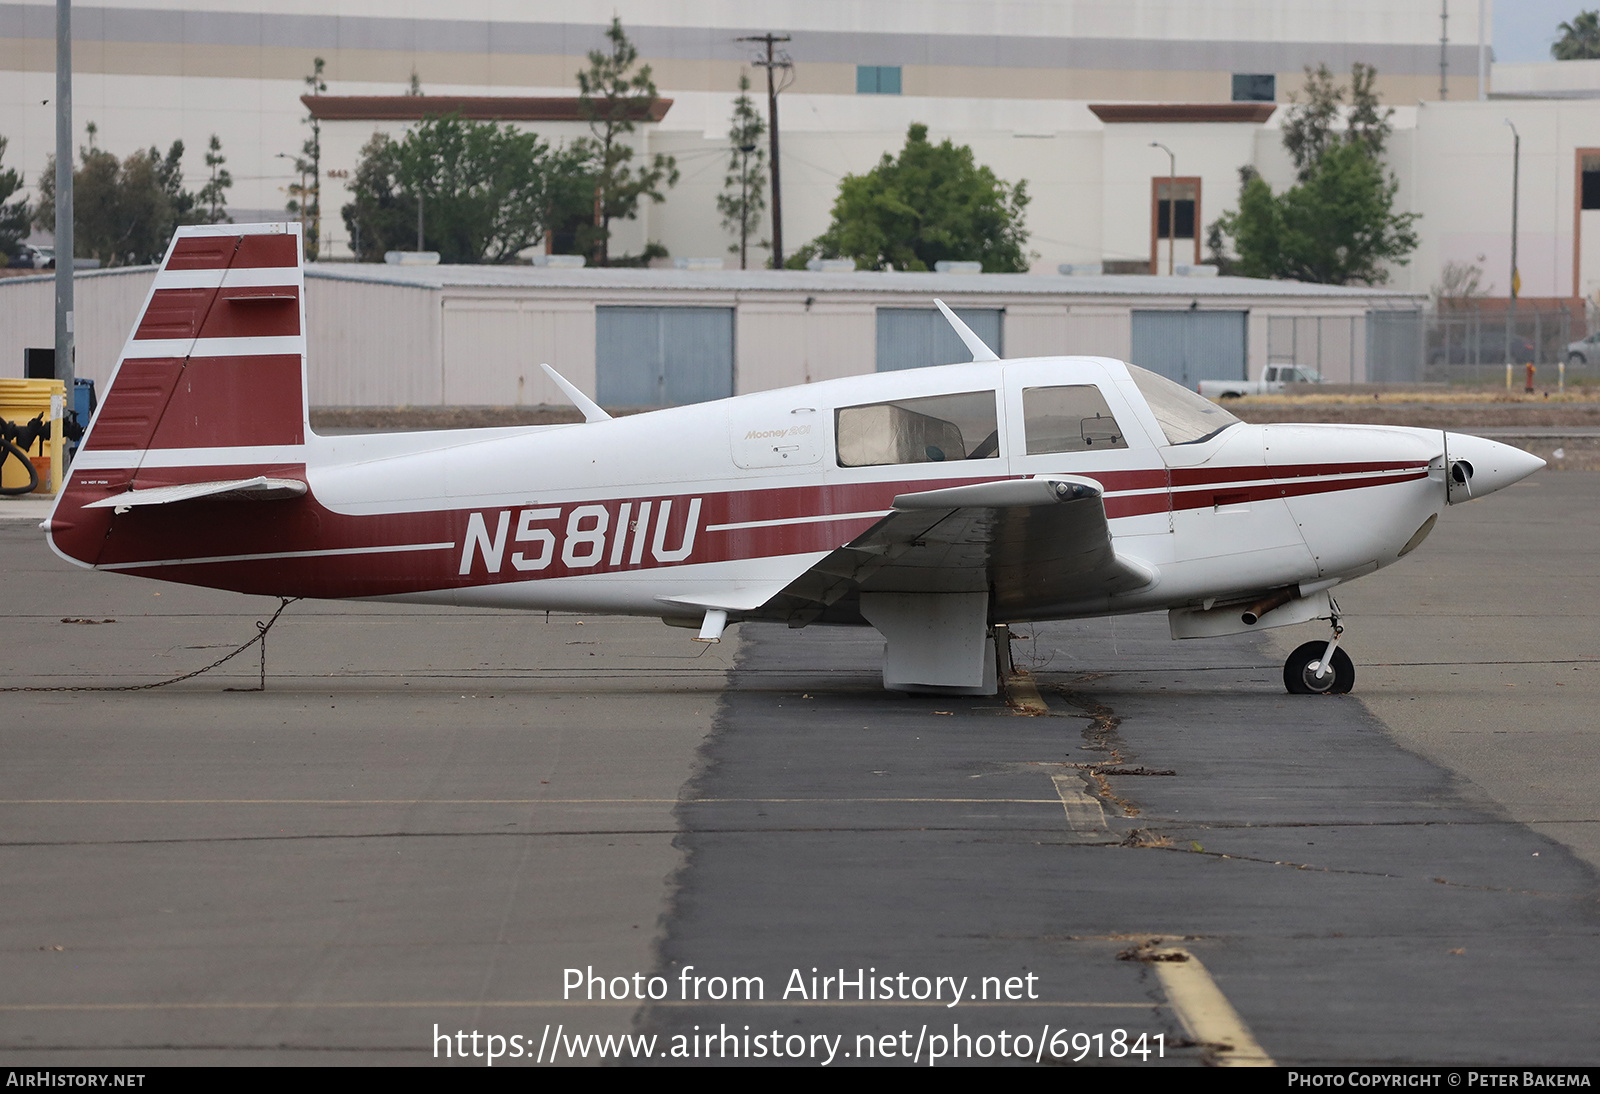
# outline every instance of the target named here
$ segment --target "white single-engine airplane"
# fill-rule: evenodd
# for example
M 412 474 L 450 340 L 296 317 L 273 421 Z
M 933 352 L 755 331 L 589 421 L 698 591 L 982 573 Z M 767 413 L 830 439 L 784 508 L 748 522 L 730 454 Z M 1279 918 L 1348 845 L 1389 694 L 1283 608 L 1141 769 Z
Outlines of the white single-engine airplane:
M 184 227 L 174 239 L 46 527 L 53 550 L 80 566 L 278 597 L 349 598 L 659 616 L 714 640 L 731 620 L 871 625 L 886 637 L 885 687 L 992 695 L 995 689 L 994 625 L 1167 609 L 1174 638 L 1205 637 L 1327 618 L 1333 636 L 1297 648 L 1283 670 L 1291 693 L 1347 692 L 1354 681 L 1330 589 L 1401 559 L 1423 542 L 1444 506 L 1491 492 L 1532 474 L 1544 461 L 1504 444 L 1437 430 L 1333 425 L 1249 425 L 1170 380 L 1111 359 L 1072 356 L 1002 361 L 945 308 L 973 363 L 847 378 L 615 419 L 551 371 L 587 420 L 575 425 L 322 437 L 309 430 L 301 238 L 296 224 Z

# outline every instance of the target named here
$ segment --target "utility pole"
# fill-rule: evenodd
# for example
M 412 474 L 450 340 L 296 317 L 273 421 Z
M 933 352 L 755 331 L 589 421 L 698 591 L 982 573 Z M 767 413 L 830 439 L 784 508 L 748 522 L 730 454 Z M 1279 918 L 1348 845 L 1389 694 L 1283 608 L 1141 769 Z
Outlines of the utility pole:
M 1151 142 L 1150 146 L 1161 149 L 1169 155 L 1168 228 L 1169 276 L 1175 275 L 1175 244 L 1176 224 L 1175 220 L 1176 194 L 1175 156 L 1169 148 L 1160 142 Z
M 793 63 L 787 52 L 774 50 L 776 43 L 790 41 L 789 35 L 775 35 L 770 32 L 764 35 L 744 37 L 735 40 L 742 42 L 756 42 L 765 44 L 765 57 L 758 56 L 751 64 L 765 68 L 767 73 L 769 113 L 770 172 L 772 195 L 772 266 L 776 269 L 783 269 L 782 216 L 779 153 L 779 132 L 777 95 L 793 81 Z M 789 76 L 780 86 L 776 81 L 775 71 L 784 70 Z
M 1520 286 L 1517 264 L 1518 234 L 1518 198 L 1520 159 L 1520 135 L 1509 118 L 1504 121 L 1512 129 L 1514 136 L 1513 197 L 1512 206 L 1511 261 L 1510 292 L 1508 318 L 1506 329 L 1506 388 L 1511 389 L 1513 371 L 1512 348 L 1513 334 L 1516 318 L 1516 307 Z
M 57 0 L 55 214 L 54 244 L 55 256 L 55 376 L 65 384 L 66 407 L 70 410 L 75 405 L 74 330 L 74 301 L 75 243 L 74 238 L 72 69 L 70 0 Z

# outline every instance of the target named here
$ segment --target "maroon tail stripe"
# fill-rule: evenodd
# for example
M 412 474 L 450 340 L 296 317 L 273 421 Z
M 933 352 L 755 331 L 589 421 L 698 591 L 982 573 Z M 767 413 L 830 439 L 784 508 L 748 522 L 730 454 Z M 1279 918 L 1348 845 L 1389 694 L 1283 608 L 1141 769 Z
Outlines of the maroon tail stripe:
M 250 235 L 192 236 L 179 239 L 165 268 L 172 270 L 197 270 L 235 268 L 298 267 L 297 243 L 293 234 Z
M 287 354 L 227 357 L 196 357 L 188 359 L 149 445 L 152 450 L 257 445 L 292 445 L 304 442 L 300 356 Z

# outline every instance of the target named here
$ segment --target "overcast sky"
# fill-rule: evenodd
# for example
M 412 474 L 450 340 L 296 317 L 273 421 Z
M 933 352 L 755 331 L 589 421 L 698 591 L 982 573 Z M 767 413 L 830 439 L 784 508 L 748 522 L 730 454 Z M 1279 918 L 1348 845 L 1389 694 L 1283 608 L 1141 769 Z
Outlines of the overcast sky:
M 1535 0 L 1495 0 L 1493 17 L 1494 60 L 1511 63 L 1525 63 L 1551 60 L 1550 45 L 1558 36 L 1558 24 L 1572 21 L 1581 10 L 1600 8 L 1600 0 Z M 1449 6 L 1455 10 L 1458 4 L 1472 4 L 1474 0 L 1456 0 Z

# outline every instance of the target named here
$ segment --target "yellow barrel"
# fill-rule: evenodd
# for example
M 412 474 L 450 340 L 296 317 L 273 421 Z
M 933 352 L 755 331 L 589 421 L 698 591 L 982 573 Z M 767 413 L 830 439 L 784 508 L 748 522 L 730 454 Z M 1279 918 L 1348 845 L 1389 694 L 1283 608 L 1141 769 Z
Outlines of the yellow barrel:
M 38 474 L 39 484 L 34 493 L 53 494 L 59 491 L 64 475 L 62 419 L 65 402 L 65 384 L 59 380 L 0 379 L 0 418 L 20 426 L 41 415 L 50 425 L 50 440 L 43 442 L 43 456 L 37 441 L 26 450 Z M 0 468 L 0 487 L 25 486 L 28 480 L 27 470 L 21 466 L 12 452 Z

